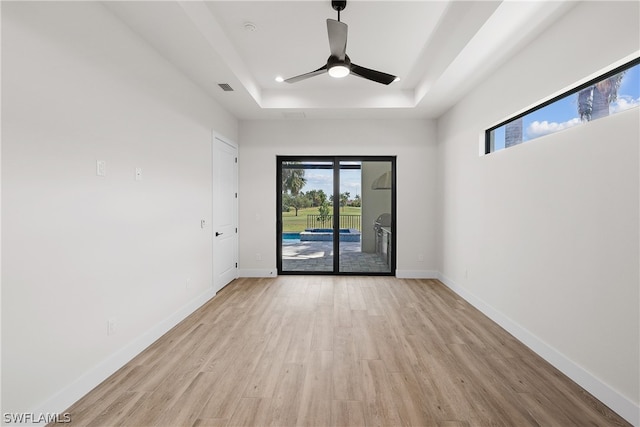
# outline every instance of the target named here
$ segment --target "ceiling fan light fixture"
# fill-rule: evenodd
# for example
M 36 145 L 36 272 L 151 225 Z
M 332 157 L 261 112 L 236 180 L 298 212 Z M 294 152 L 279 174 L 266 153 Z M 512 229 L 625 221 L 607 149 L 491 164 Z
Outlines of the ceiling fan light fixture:
M 333 66 L 328 70 L 329 75 L 334 78 L 341 78 L 345 77 L 350 74 L 350 68 L 347 66 L 342 64 L 338 64 Z
M 346 53 L 348 26 L 344 23 L 340 21 L 340 13 L 346 6 L 347 0 L 332 0 L 332 6 L 338 13 L 338 20 L 327 19 L 327 30 L 331 55 L 328 59 L 325 65 L 313 71 L 286 79 L 286 83 L 293 83 L 327 72 L 332 78 L 343 78 L 350 74 L 372 81 L 386 85 L 392 83 L 396 77 L 392 75 L 360 66 L 352 63 L 349 57 Z

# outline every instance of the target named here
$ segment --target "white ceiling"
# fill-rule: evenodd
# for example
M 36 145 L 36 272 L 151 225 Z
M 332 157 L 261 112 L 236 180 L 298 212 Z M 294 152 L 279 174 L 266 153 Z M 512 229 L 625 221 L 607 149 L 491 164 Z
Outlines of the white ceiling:
M 326 18 L 337 19 L 337 12 L 332 9 L 330 0 L 274 1 L 192 1 L 108 1 L 103 4 L 227 110 L 240 119 L 329 118 L 435 118 L 444 112 L 472 88 L 576 3 L 572 1 L 470 1 L 444 0 L 382 1 L 350 0 L 339 18 L 348 25 L 347 53 L 355 64 L 399 76 L 401 80 L 386 86 L 353 76 L 335 80 L 326 73 L 294 84 L 276 82 L 276 76 L 287 78 L 315 70 L 326 63 L 329 53 Z M 227 82 L 235 91 L 225 93 L 219 85 Z M 247 22 L 256 26 L 254 31 L 245 29 Z

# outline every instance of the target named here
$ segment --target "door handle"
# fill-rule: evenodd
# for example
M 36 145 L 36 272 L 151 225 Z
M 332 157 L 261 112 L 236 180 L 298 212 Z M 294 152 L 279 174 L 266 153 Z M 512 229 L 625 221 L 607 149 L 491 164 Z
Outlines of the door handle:
M 215 235 L 217 237 L 223 234 L 224 233 L 218 232 L 216 232 Z

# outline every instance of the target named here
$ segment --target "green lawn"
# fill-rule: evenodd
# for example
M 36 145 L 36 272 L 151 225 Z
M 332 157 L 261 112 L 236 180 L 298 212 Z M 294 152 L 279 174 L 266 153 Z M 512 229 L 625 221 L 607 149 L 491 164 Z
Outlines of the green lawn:
M 319 215 L 318 208 L 316 207 L 312 208 L 299 209 L 298 216 L 295 216 L 295 211 L 293 208 L 288 212 L 283 212 L 282 216 L 283 224 L 283 232 L 302 232 L 307 226 L 307 215 Z M 340 214 L 345 215 L 361 215 L 361 208 L 348 206 L 340 209 Z

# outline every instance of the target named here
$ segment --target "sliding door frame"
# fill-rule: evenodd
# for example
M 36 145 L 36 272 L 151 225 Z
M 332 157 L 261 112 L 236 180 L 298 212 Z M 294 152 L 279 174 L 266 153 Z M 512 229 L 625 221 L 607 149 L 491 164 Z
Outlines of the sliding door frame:
M 303 155 L 296 156 L 288 155 L 277 155 L 276 160 L 276 241 L 277 267 L 279 275 L 343 275 L 360 276 L 364 275 L 371 276 L 395 276 L 396 270 L 397 239 L 396 214 L 397 199 L 396 192 L 396 156 L 353 156 Z M 340 251 L 339 216 L 334 213 L 340 211 L 340 164 L 344 161 L 360 161 L 364 162 L 371 161 L 390 162 L 392 178 L 391 199 L 391 256 L 389 272 L 340 272 L 339 264 L 340 260 Z M 286 162 L 333 162 L 333 225 L 333 271 L 283 271 L 282 260 L 282 235 L 283 231 L 282 212 L 282 164 Z M 362 224 L 363 229 L 366 225 L 373 228 L 373 224 Z

